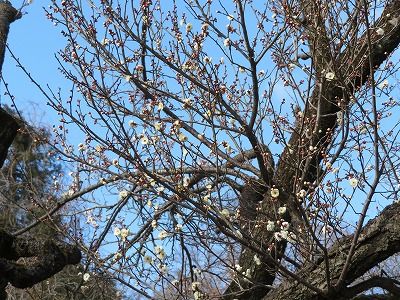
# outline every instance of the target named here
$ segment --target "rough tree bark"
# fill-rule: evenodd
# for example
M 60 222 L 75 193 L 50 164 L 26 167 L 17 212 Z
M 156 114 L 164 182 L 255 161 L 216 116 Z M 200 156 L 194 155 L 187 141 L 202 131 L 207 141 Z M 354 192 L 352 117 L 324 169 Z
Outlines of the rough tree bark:
M 24 288 L 29 287 L 50 277 L 63 269 L 66 265 L 79 263 L 81 259 L 81 254 L 78 248 L 64 243 L 52 240 L 42 241 L 38 241 L 28 235 L 20 237 L 13 236 L 0 228 L 0 299 L 6 299 L 7 295 L 5 289 L 8 283 L 18 288 Z M 0 167 L 2 167 L 7 157 L 8 150 L 22 125 L 22 122 L 13 117 L 4 110 L 0 108 Z M 4 60 L 7 37 L 10 24 L 21 17 L 21 13 L 13 7 L 7 2 L 0 2 L 0 74 Z M 28 258 L 32 258 L 24 263 L 16 261 L 21 258 Z
M 297 186 L 307 190 L 312 185 L 304 185 L 304 181 L 311 183 L 318 179 L 318 170 L 324 151 L 329 145 L 336 128 L 337 111 L 350 109 L 353 94 L 370 79 L 371 65 L 375 67 L 383 63 L 398 46 L 400 42 L 400 0 L 388 1 L 379 20 L 374 24 L 374 28 L 383 28 L 384 36 L 377 34 L 374 29 L 370 29 L 368 38 L 367 33 L 358 39 L 358 44 L 346 49 L 336 57 L 331 57 L 330 42 L 325 27 L 325 21 L 318 12 L 322 10 L 317 1 L 301 0 L 306 25 L 304 29 L 309 32 L 311 55 L 315 72 L 315 88 L 303 112 L 304 120 L 298 124 L 280 158 L 273 177 L 273 183 L 281 192 L 278 201 L 272 199 L 267 191 L 258 214 L 259 225 L 270 218 L 271 207 L 286 205 L 288 214 L 283 217 L 296 226 L 305 226 L 295 194 Z M 326 281 L 325 261 L 312 266 L 303 266 L 297 274 L 293 274 L 276 289 L 271 290 L 270 287 L 274 282 L 278 268 L 276 262 L 283 258 L 286 243 L 274 241 L 273 233 L 267 231 L 265 226 L 254 227 L 248 236 L 258 242 L 257 246 L 276 244 L 272 249 L 265 248 L 266 257 L 260 266 L 255 265 L 253 258 L 255 253 L 247 248 L 242 251 L 239 263 L 243 268 L 252 270 L 251 278 L 255 285 L 244 279 L 233 280 L 225 292 L 224 299 L 241 299 L 245 300 L 272 299 L 351 299 L 361 292 L 373 287 L 380 287 L 400 297 L 397 287 L 381 278 L 357 285 L 348 287 L 352 282 L 379 262 L 400 251 L 399 235 L 400 221 L 396 216 L 400 211 L 400 207 L 396 204 L 387 208 L 376 218 L 364 227 L 346 276 L 342 282 L 338 282 L 353 236 L 340 240 L 327 251 L 328 262 L 331 267 L 331 284 L 328 289 Z M 324 80 L 324 70 L 332 69 L 342 76 L 331 81 Z M 309 152 L 310 146 L 318 146 L 322 151 Z M 305 134 L 307 129 L 312 132 L 311 137 Z

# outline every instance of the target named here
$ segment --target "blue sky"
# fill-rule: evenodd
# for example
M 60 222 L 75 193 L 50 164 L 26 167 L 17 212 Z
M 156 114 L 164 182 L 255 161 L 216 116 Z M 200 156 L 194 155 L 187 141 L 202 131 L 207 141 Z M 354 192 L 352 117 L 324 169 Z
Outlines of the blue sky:
M 8 45 L 15 55 L 27 69 L 36 80 L 45 88 L 47 84 L 56 90 L 59 87 L 66 91 L 68 90 L 68 83 L 57 70 L 58 64 L 54 56 L 58 49 L 62 48 L 64 41 L 59 32 L 59 28 L 55 27 L 47 18 L 43 9 L 44 4 L 49 2 L 37 1 L 25 8 L 23 17 L 12 24 L 8 38 Z M 23 72 L 16 66 L 17 64 L 11 57 L 10 53 L 6 53 L 5 62 L 3 68 L 4 77 L 9 86 L 10 90 L 15 97 L 16 106 L 27 118 L 43 125 L 50 126 L 55 123 L 57 119 L 57 115 L 46 106 L 46 100 L 39 90 L 34 86 Z M 10 98 L 4 96 L 4 87 L 2 84 L 1 89 L 1 104 L 11 104 Z M 18 7 L 19 3 L 14 3 L 14 7 Z

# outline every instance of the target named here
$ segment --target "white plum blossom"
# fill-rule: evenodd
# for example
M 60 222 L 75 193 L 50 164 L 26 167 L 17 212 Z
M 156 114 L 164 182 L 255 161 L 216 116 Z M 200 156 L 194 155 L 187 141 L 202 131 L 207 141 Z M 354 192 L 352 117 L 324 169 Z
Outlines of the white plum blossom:
M 229 47 L 231 43 L 229 38 L 226 38 L 223 43 L 225 47 Z
M 159 102 L 157 107 L 159 111 L 162 111 L 164 108 L 164 104 L 161 102 Z
M 202 270 L 199 268 L 195 267 L 193 268 L 193 272 L 196 276 L 200 276 L 202 274 Z
M 192 30 L 193 26 L 191 23 L 187 23 L 186 28 L 186 32 L 190 32 Z
M 256 265 L 261 265 L 261 261 L 257 254 L 255 254 L 253 258 L 254 261 Z
M 122 199 L 126 198 L 129 194 L 130 193 L 126 190 L 123 190 L 119 192 L 119 198 Z
M 284 207 L 279 207 L 278 209 L 278 213 L 281 214 L 281 215 L 286 213 L 287 208 L 283 206 Z
M 85 273 L 83 276 L 83 279 L 85 282 L 89 280 L 90 276 L 90 274 L 89 273 Z
M 173 127 L 175 130 L 179 130 L 181 128 L 181 124 L 180 120 L 176 120 L 175 122 L 174 120 Z
M 301 190 L 297 193 L 298 198 L 299 197 L 300 198 L 304 198 L 306 195 L 306 191 L 303 189 Z
M 188 140 L 188 138 L 189 137 L 185 136 L 185 134 L 181 133 L 179 133 L 178 137 L 179 141 L 184 142 Z
M 210 201 L 210 194 L 208 194 L 204 196 L 202 200 L 207 203 Z
M 357 187 L 358 183 L 358 180 L 357 179 L 353 177 L 354 178 L 350 178 L 349 181 L 350 186 L 354 188 Z
M 376 31 L 377 34 L 382 36 L 382 35 L 386 34 L 385 33 L 384 29 L 380 28 L 377 28 Z
M 178 233 L 179 232 L 182 230 L 183 225 L 178 223 L 177 225 L 176 223 L 175 229 Z
M 290 223 L 286 221 L 285 221 L 281 223 L 281 226 L 282 230 L 288 230 L 288 229 L 290 225 Z
M 231 215 L 230 214 L 229 210 L 225 208 L 226 209 L 224 209 L 221 211 L 221 215 L 227 218 Z
M 275 222 L 273 221 L 268 221 L 267 224 L 267 231 L 274 231 L 275 229 Z
M 162 123 L 161 122 L 157 122 L 154 124 L 154 128 L 158 131 L 160 131 L 162 127 Z
M 148 137 L 144 134 L 141 138 L 140 140 L 143 145 L 147 145 L 149 142 L 149 141 Z
M 157 267 L 159 267 L 159 271 L 163 274 L 166 274 L 168 272 L 168 268 L 167 265 L 163 264 L 161 264 Z
M 136 71 L 140 73 L 143 72 L 144 68 L 142 64 L 141 66 L 140 64 L 136 66 L 135 69 Z
M 245 276 L 249 278 L 251 278 L 251 270 L 252 269 L 248 268 L 245 273 Z
M 332 72 L 328 72 L 325 74 L 325 78 L 329 81 L 333 80 L 335 78 L 335 74 Z
M 157 220 L 153 220 L 151 223 L 152 228 L 156 228 L 158 224 L 157 225 Z
M 281 229 L 280 234 L 281 239 L 287 240 L 288 238 L 288 231 L 286 230 L 282 230 Z
M 192 290 L 197 290 L 201 284 L 200 282 L 196 281 L 194 282 L 192 282 Z
M 117 227 L 115 227 L 114 230 L 114 234 L 115 236 L 119 236 L 121 234 L 121 230 Z
M 282 237 L 281 232 L 276 232 L 274 233 L 274 237 L 277 241 L 281 241 L 282 239 Z
M 235 264 L 235 269 L 236 271 L 241 272 L 242 270 L 242 266 L 238 265 L 240 264 Z
M 194 300 L 201 300 L 203 296 L 201 292 L 197 290 L 193 292 L 193 294 Z
M 189 98 L 185 98 L 183 101 L 182 107 L 185 108 L 189 108 L 192 104 L 192 100 Z
M 387 79 L 385 79 L 385 80 L 381 82 L 378 86 L 380 89 L 383 89 L 388 87 L 389 85 L 389 83 Z
M 165 251 L 162 246 L 157 245 L 156 247 L 155 245 L 154 251 L 157 257 L 161 260 L 163 260 L 164 259 L 166 254 L 165 255 Z
M 158 236 L 160 240 L 162 240 L 169 236 L 169 233 L 166 231 L 164 230 L 160 232 Z
M 122 240 L 125 241 L 129 234 L 129 230 L 126 228 L 124 228 L 120 230 L 120 235 Z
M 275 198 L 279 197 L 279 189 L 275 188 L 272 188 L 271 191 L 271 195 L 274 199 Z
M 144 262 L 148 264 L 152 264 L 153 260 L 151 256 L 146 255 L 145 257 L 144 255 Z

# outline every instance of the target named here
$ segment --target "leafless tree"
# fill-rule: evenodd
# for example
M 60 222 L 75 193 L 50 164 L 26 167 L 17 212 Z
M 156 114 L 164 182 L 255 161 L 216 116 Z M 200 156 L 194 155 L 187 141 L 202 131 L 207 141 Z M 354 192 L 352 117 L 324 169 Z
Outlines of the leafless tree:
M 64 176 L 64 199 L 19 234 L 60 212 L 64 205 L 74 203 L 75 212 L 70 220 L 87 224 L 75 239 L 94 267 L 102 269 L 142 298 L 169 299 L 394 299 L 400 297 L 399 273 L 388 271 L 394 265 L 385 261 L 400 252 L 399 189 L 399 135 L 398 68 L 398 54 L 395 50 L 400 42 L 400 1 L 337 0 L 203 1 L 198 0 L 152 1 L 87 1 L 63 0 L 53 2 L 46 12 L 49 19 L 60 29 L 67 45 L 58 55 L 61 72 L 71 84 L 70 95 L 48 91 L 35 81 L 60 118 L 60 123 L 54 126 L 53 155 L 69 163 L 73 169 L 70 177 Z

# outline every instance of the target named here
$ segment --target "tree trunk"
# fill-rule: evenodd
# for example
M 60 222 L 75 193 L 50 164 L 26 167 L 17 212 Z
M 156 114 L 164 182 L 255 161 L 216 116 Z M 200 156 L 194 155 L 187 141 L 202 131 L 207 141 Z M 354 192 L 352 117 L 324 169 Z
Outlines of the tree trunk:
M 318 177 L 318 169 L 322 158 L 323 150 L 328 147 L 337 125 L 337 112 L 350 106 L 352 94 L 368 80 L 371 72 L 370 65 L 377 66 L 381 65 L 400 43 L 400 22 L 395 23 L 390 20 L 400 20 L 400 0 L 389 1 L 373 28 L 382 28 L 385 33 L 384 38 L 371 29 L 370 34 L 371 44 L 367 44 L 367 32 L 358 41 L 358 46 L 346 48 L 338 58 L 331 57 L 329 40 L 325 30 L 325 22 L 317 12 L 320 11 L 317 1 L 303 0 L 301 2 L 307 22 L 313 31 L 310 35 L 310 49 L 314 49 L 311 54 L 316 75 L 316 87 L 309 100 L 310 105 L 305 107 L 303 114 L 306 122 L 300 122 L 294 130 L 287 146 L 280 157 L 273 179 L 273 184 L 281 191 L 277 203 L 267 193 L 261 207 L 259 221 L 265 224 L 272 208 L 278 206 L 286 206 L 288 210 L 284 220 L 291 222 L 295 227 L 304 227 L 303 217 L 300 213 L 301 209 L 295 195 L 296 191 L 299 187 L 307 190 Z M 242 253 L 239 262 L 244 270 L 252 270 L 251 278 L 253 283 L 243 280 L 234 280 L 225 292 L 224 299 L 241 299 L 245 300 L 272 299 L 324 299 L 330 295 L 331 291 L 324 295 L 315 295 L 302 284 L 289 282 L 295 279 L 289 279 L 279 288 L 271 292 L 269 287 L 274 283 L 277 270 L 276 263 L 282 259 L 286 245 L 284 242 L 274 241 L 273 233 L 267 231 L 265 225 L 253 229 L 252 235 L 259 245 L 270 245 L 275 242 L 275 247 L 269 256 L 272 263 L 267 262 L 258 266 L 254 264 L 253 258 L 255 253 L 246 248 Z M 329 70 L 330 66 L 343 70 L 343 81 L 336 78 L 331 81 L 325 80 L 324 70 Z M 323 289 L 326 278 L 320 278 L 321 268 L 316 268 L 307 281 L 318 286 Z M 341 241 L 336 244 L 336 248 L 346 247 L 350 238 Z M 399 219 L 391 218 L 392 223 L 386 225 L 399 228 Z M 345 279 L 349 283 L 354 280 L 351 270 Z M 391 245 L 389 253 L 393 254 L 400 250 Z M 302 271 L 297 279 L 304 279 L 303 275 L 314 270 Z M 311 154 L 309 148 L 317 145 L 319 150 Z M 339 291 L 335 290 L 331 299 L 338 299 Z M 343 286 L 343 299 L 346 299 L 347 288 Z M 397 205 L 386 211 L 400 210 Z M 373 267 L 366 260 L 364 266 Z M 334 247 L 330 253 L 337 253 Z M 371 243 L 369 251 L 375 247 Z M 336 278 L 334 272 L 332 276 L 334 282 Z M 311 136 L 306 136 L 307 129 Z M 375 257 L 375 265 L 379 258 Z M 365 272 L 369 268 L 361 268 Z M 345 260 L 347 252 L 343 254 Z M 360 275 L 360 271 L 353 271 Z M 387 238 L 393 238 L 388 234 Z M 339 261 L 340 267 L 343 261 Z M 358 267 L 352 264 L 352 268 Z M 305 186 L 304 182 L 310 183 Z M 370 230 L 366 227 L 364 231 Z

